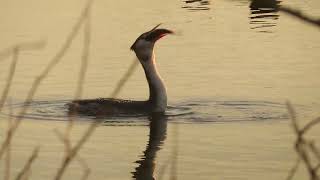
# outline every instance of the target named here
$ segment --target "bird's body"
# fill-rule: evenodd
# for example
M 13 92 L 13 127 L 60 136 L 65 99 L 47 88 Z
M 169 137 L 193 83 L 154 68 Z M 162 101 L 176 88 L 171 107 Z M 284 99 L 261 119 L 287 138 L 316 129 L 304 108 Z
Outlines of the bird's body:
M 69 111 L 78 113 L 83 114 L 95 116 L 114 115 L 138 114 L 144 114 L 151 111 L 150 101 L 136 101 L 119 99 L 109 98 L 99 98 L 97 99 L 76 100 L 69 104 Z
M 140 35 L 131 47 L 131 48 L 135 53 L 141 64 L 144 70 L 146 78 L 148 82 L 149 88 L 149 99 L 145 101 L 137 101 L 125 100 L 109 98 L 104 98 L 81 100 L 75 100 L 68 104 L 69 113 L 73 114 L 77 113 L 96 116 L 112 115 L 127 114 L 139 114 L 160 113 L 164 113 L 166 109 L 167 105 L 167 97 L 166 88 L 163 81 L 158 72 L 156 66 L 155 56 L 153 51 L 155 42 L 159 39 L 167 34 L 172 34 L 173 32 L 169 30 L 165 29 L 156 29 L 159 25 L 147 32 Z

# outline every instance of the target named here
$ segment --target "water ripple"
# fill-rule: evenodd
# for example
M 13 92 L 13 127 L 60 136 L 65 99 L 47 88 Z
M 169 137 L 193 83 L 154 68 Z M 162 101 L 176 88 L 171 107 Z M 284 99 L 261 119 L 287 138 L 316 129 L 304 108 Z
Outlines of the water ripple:
M 182 1 L 186 4 L 181 7 L 184 9 L 186 9 L 190 11 L 205 11 L 210 10 L 210 1 L 206 0 L 184 0 L 186 1 Z
M 184 112 L 185 115 L 181 118 L 183 120 L 177 120 L 173 117 L 169 119 L 176 121 L 180 121 L 190 123 L 213 122 L 226 122 L 249 121 L 279 120 L 287 119 L 287 111 L 284 104 L 280 103 L 264 101 L 196 101 L 194 102 L 182 103 L 176 107 L 180 108 L 184 108 L 184 110 L 179 110 Z M 173 111 L 169 108 L 168 112 Z
M 174 104 L 168 107 L 166 114 L 169 121 L 183 123 L 212 123 L 221 122 L 219 123 L 228 122 L 253 121 L 280 120 L 287 119 L 287 111 L 284 104 L 280 103 L 264 101 L 239 101 L 227 100 L 223 101 L 219 100 L 214 100 L 210 101 L 187 101 Z M 68 111 L 65 104 L 71 101 L 67 100 L 62 100 L 58 101 L 35 101 L 31 103 L 28 111 L 24 116 L 25 119 L 40 120 L 47 120 L 64 121 L 68 120 Z M 129 126 L 146 125 L 148 121 L 147 115 L 137 115 L 131 116 L 125 115 L 127 116 L 121 116 L 100 118 L 105 122 L 105 125 L 119 126 L 124 125 Z M 6 106 L 6 108 L 12 108 L 15 112 L 24 106 L 23 102 Z M 94 120 L 98 118 L 91 116 L 78 116 L 77 120 Z M 8 117 L 10 115 L 3 113 L 0 115 Z

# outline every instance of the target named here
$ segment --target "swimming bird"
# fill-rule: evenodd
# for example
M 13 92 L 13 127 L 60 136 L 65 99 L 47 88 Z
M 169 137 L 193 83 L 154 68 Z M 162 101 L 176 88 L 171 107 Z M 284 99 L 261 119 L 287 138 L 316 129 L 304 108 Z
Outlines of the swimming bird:
M 149 88 L 149 96 L 148 100 L 142 101 L 125 100 L 121 99 L 107 98 L 90 99 L 82 100 L 75 100 L 68 104 L 69 113 L 74 114 L 82 114 L 98 116 L 125 114 L 140 114 L 163 113 L 166 111 L 167 103 L 167 94 L 165 85 L 157 69 L 155 57 L 154 52 L 154 47 L 156 42 L 161 38 L 169 34 L 173 34 L 174 32 L 170 30 L 166 29 L 158 29 L 160 24 L 150 30 L 142 34 L 138 37 L 130 48 L 136 55 L 144 70 L 146 78 Z

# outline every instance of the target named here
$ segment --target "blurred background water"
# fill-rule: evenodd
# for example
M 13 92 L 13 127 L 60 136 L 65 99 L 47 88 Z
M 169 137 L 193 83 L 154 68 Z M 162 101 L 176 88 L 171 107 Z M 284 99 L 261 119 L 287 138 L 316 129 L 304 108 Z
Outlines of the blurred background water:
M 314 17 L 320 17 L 320 2 L 316 0 L 306 1 L 255 1 L 235 0 L 207 1 L 199 0 L 153 1 L 139 0 L 130 2 L 102 1 L 96 0 L 92 8 L 92 41 L 90 49 L 90 59 L 84 85 L 84 98 L 108 97 L 121 77 L 135 59 L 135 54 L 128 49 L 138 36 L 159 23 L 163 23 L 162 27 L 176 31 L 178 35 L 165 37 L 158 42 L 155 50 L 159 70 L 167 86 L 169 101 L 167 116 L 156 124 L 147 117 L 115 117 L 106 119 L 80 153 L 92 169 L 91 179 L 125 179 L 158 176 L 161 169 L 167 165 L 166 176 L 170 174 L 171 159 L 174 147 L 178 141 L 177 179 L 284 179 L 295 159 L 293 147 L 293 135 L 284 102 L 289 99 L 294 104 L 303 122 L 319 115 L 320 89 L 319 71 L 320 67 L 319 40 L 319 29 L 280 12 L 278 8 L 282 5 L 297 8 Z M 43 69 L 64 41 L 85 3 L 84 1 L 41 1 L 37 0 L 21 1 L 14 0 L 0 2 L 0 49 L 4 49 L 18 42 L 46 40 L 47 44 L 46 49 L 39 51 L 23 51 L 20 57 L 9 96 L 12 102 L 10 106 L 15 112 L 23 106 L 23 102 L 32 82 Z M 32 179 L 48 179 L 55 173 L 64 152 L 63 145 L 55 135 L 52 129 L 65 127 L 67 118 L 65 105 L 74 95 L 80 66 L 83 37 L 79 34 L 64 58 L 49 75 L 40 88 L 13 143 L 13 172 L 17 173 L 22 167 L 33 147 L 40 144 L 41 148 L 39 158 L 33 166 Z M 147 85 L 142 68 L 138 67 L 118 97 L 139 100 L 148 98 Z M 72 134 L 76 140 L 94 117 L 80 117 Z M 4 87 L 11 59 L 0 61 L 0 87 Z M 74 162 L 64 178 L 69 179 L 79 179 L 83 170 Z M 0 116 L 1 139 L 4 135 L 9 112 L 5 111 Z M 298 175 L 303 178 L 303 172 Z

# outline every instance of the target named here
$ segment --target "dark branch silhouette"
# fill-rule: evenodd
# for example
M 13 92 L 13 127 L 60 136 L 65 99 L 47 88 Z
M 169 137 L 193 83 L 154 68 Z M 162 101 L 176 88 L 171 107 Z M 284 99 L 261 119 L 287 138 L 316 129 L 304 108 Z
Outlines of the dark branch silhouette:
M 293 128 L 296 135 L 295 148 L 299 158 L 289 173 L 287 180 L 291 180 L 294 176 L 299 166 L 301 160 L 305 167 L 308 172 L 310 180 L 319 180 L 320 178 L 318 174 L 319 167 L 320 161 L 320 151 L 316 148 L 314 143 L 310 140 L 305 137 L 306 131 L 311 129 L 311 126 L 314 126 L 320 124 L 320 120 L 319 122 L 317 118 L 306 125 L 307 126 L 301 127 L 298 123 L 296 113 L 292 105 L 288 102 L 287 101 L 287 106 L 290 117 L 292 121 Z M 317 159 L 313 159 L 312 157 L 316 157 Z M 314 165 L 314 161 L 315 161 L 316 161 L 316 165 Z
M 282 6 L 278 9 L 281 11 L 287 14 L 292 15 L 292 16 L 301 20 L 308 23 L 313 25 L 316 26 L 320 27 L 320 19 L 318 19 L 312 18 L 306 15 L 302 12 L 299 10 L 283 6 Z

